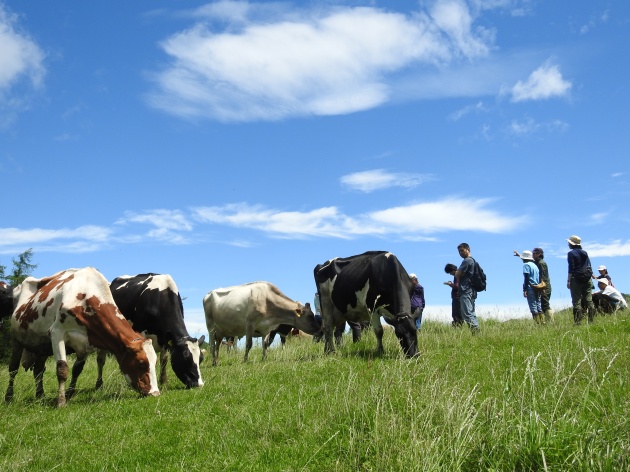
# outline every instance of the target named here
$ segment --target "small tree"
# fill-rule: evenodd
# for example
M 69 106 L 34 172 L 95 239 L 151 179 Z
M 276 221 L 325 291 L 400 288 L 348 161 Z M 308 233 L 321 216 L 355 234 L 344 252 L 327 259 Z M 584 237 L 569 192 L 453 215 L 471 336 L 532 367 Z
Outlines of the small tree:
M 29 276 L 34 269 L 36 269 L 37 265 L 31 263 L 33 255 L 32 248 L 18 255 L 17 258 L 12 260 L 13 264 L 13 270 L 11 274 L 6 275 L 6 266 L 0 265 L 0 280 L 6 280 L 10 285 L 15 286 L 20 284 L 23 280 Z M 6 320 L 0 320 L 0 360 L 4 360 L 8 355 L 10 343 L 10 339 L 8 325 L 8 319 Z

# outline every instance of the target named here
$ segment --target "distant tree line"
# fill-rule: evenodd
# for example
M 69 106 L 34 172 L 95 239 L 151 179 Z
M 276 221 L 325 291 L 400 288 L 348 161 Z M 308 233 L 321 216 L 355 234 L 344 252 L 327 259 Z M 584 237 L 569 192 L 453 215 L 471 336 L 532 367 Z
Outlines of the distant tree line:
M 28 249 L 12 260 L 12 269 L 10 273 L 7 273 L 7 267 L 0 263 L 0 281 L 4 281 L 11 286 L 17 286 L 25 279 L 37 268 L 37 264 L 32 263 L 33 252 L 32 249 Z M 9 328 L 10 318 L 0 319 L 0 360 L 5 361 L 10 354 L 10 348 L 11 342 Z

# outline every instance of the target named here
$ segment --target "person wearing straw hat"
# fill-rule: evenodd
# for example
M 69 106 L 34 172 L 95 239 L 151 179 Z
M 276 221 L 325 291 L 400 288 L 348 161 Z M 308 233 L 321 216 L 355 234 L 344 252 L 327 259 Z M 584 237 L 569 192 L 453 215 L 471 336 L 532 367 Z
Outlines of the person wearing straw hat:
M 580 325 L 585 317 L 584 310 L 587 310 L 588 322 L 592 322 L 595 314 L 595 309 L 592 298 L 592 272 L 591 263 L 587 252 L 582 249 L 580 236 L 572 235 L 567 240 L 570 250 L 567 255 L 568 267 L 568 273 L 567 286 L 570 290 L 572 300 L 574 320 L 574 325 Z
M 624 309 L 628 307 L 628 304 L 622 294 L 615 288 L 611 286 L 606 278 L 602 278 L 597 281 L 599 290 L 592 294 L 594 304 L 598 310 L 607 313 L 614 313 L 619 309 Z
M 528 305 L 534 321 L 538 324 L 546 324 L 542 310 L 541 301 L 541 291 L 533 287 L 540 284 L 540 273 L 538 268 L 534 261 L 532 251 L 524 250 L 520 256 L 523 263 L 523 274 L 524 278 L 523 285 L 523 296 L 527 299 Z

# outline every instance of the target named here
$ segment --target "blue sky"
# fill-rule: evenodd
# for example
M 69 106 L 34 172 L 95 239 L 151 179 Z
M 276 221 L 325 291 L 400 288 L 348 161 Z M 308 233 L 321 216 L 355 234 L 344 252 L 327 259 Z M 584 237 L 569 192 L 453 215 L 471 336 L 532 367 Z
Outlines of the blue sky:
M 0 263 L 10 267 L 12 257 L 32 247 L 39 278 L 70 267 L 94 266 L 108 278 L 151 271 L 172 274 L 183 296 L 187 323 L 193 334 L 205 332 L 201 299 L 211 289 L 258 280 L 272 281 L 292 299 L 311 302 L 314 291 L 313 267 L 331 258 L 376 250 L 391 250 L 425 287 L 428 317 L 450 317 L 450 299 L 443 267 L 447 262 L 460 263 L 456 245 L 466 241 L 488 275 L 489 290 L 479 297 L 480 312 L 505 316 L 526 316 L 526 303 L 521 294 L 521 263 L 511 252 L 543 246 L 550 269 L 555 304 L 566 307 L 566 237 L 580 235 L 594 265 L 606 264 L 617 288 L 629 292 L 630 220 L 629 197 L 630 103 L 630 2 L 610 1 L 547 2 L 530 0 L 344 1 L 280 2 L 96 2 L 0 1 L 0 174 L 3 184 L 3 215 L 0 225 Z

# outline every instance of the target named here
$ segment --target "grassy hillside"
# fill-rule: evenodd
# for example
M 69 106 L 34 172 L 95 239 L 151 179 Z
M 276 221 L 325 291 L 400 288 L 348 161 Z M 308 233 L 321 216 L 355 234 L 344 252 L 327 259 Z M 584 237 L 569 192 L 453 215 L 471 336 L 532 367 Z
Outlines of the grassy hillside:
M 53 361 L 47 363 L 45 401 L 35 401 L 32 373 L 19 372 L 13 404 L 0 406 L 0 470 L 22 471 L 59 470 L 349 471 L 558 470 L 630 470 L 630 311 L 613 316 L 598 317 L 593 325 L 574 327 L 569 312 L 559 313 L 554 325 L 541 327 L 528 320 L 482 323 L 480 336 L 441 324 L 424 324 L 420 337 L 421 358 L 406 361 L 391 330 L 386 331 L 385 356 L 374 357 L 376 343 L 372 333 L 355 345 L 347 339 L 337 354 L 324 357 L 322 344 L 291 339 L 284 350 L 274 346 L 263 363 L 260 348 L 253 348 L 248 364 L 242 363 L 242 350 L 221 355 L 220 366 L 213 368 L 208 361 L 201 368 L 206 385 L 201 389 L 186 391 L 173 375 L 159 398 L 140 399 L 126 386 L 113 358 L 107 364 L 106 388 L 98 392 L 93 389 L 96 376 L 95 358 L 91 358 L 78 384 L 81 389 L 64 410 L 54 409 L 56 385 Z M 3 394 L 9 378 L 5 364 L 0 369 L 0 385 Z

